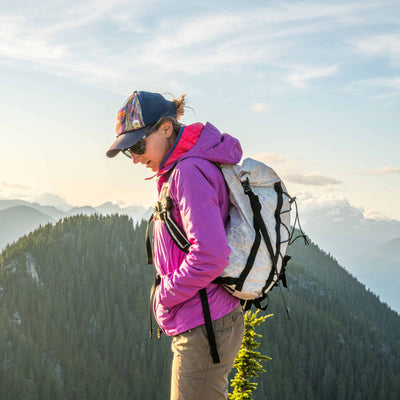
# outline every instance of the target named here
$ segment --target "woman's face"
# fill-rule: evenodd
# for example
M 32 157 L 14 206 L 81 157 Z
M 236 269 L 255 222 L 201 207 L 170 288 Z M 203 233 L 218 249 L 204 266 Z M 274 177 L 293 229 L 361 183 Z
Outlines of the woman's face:
M 167 154 L 173 143 L 175 139 L 174 137 L 172 123 L 166 120 L 157 130 L 148 136 L 145 140 L 145 153 L 141 155 L 137 155 L 131 152 L 133 164 L 142 163 L 146 168 L 150 168 L 154 172 L 158 172 L 161 164 Z

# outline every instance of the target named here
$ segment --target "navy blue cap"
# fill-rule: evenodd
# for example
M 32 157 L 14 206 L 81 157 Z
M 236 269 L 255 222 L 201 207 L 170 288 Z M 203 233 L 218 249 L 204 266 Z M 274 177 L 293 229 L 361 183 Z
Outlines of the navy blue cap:
M 161 118 L 169 116 L 177 118 L 175 103 L 164 98 L 161 94 L 143 91 L 135 91 L 124 103 L 118 113 L 117 118 L 116 130 L 117 138 L 105 154 L 109 157 L 115 157 L 121 150 L 132 146 L 136 143 L 144 138 L 146 132 L 150 127 L 158 122 Z

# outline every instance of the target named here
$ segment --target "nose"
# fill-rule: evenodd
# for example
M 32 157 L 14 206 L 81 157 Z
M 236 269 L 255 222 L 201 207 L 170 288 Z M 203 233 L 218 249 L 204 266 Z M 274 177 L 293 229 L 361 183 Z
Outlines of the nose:
M 140 162 L 140 155 L 137 155 L 133 153 L 131 153 L 133 163 L 136 164 L 139 162 Z

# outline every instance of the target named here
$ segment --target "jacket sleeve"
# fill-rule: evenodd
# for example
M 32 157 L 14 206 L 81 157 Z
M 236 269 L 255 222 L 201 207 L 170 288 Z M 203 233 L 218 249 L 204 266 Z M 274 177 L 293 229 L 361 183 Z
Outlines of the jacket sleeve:
M 169 309 L 195 296 L 198 291 L 205 287 L 220 275 L 229 262 L 230 247 L 228 247 L 223 218 L 221 211 L 218 190 L 226 190 L 224 179 L 217 167 L 208 161 L 202 160 L 196 166 L 190 158 L 180 163 L 174 174 L 171 186 L 171 196 L 178 207 L 183 227 L 188 239 L 191 243 L 190 251 L 183 260 L 180 266 L 172 273 L 163 276 L 157 291 L 158 299 L 162 306 Z

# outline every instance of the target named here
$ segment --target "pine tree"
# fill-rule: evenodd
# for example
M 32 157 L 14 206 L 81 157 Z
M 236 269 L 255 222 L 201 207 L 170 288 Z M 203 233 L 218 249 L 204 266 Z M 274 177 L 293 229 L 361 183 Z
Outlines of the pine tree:
M 234 367 L 237 371 L 234 378 L 231 381 L 231 387 L 233 387 L 233 393 L 228 393 L 228 400 L 252 400 L 252 392 L 257 389 L 257 383 L 249 381 L 254 377 L 258 377 L 260 373 L 266 372 L 265 370 L 259 361 L 264 360 L 270 360 L 271 358 L 262 354 L 256 350 L 260 344 L 254 339 L 257 337 L 261 337 L 263 336 L 255 332 L 255 328 L 273 314 L 271 314 L 261 317 L 257 317 L 258 311 L 253 313 L 249 310 L 245 315 L 245 331 L 243 341 L 239 352 L 235 360 Z

